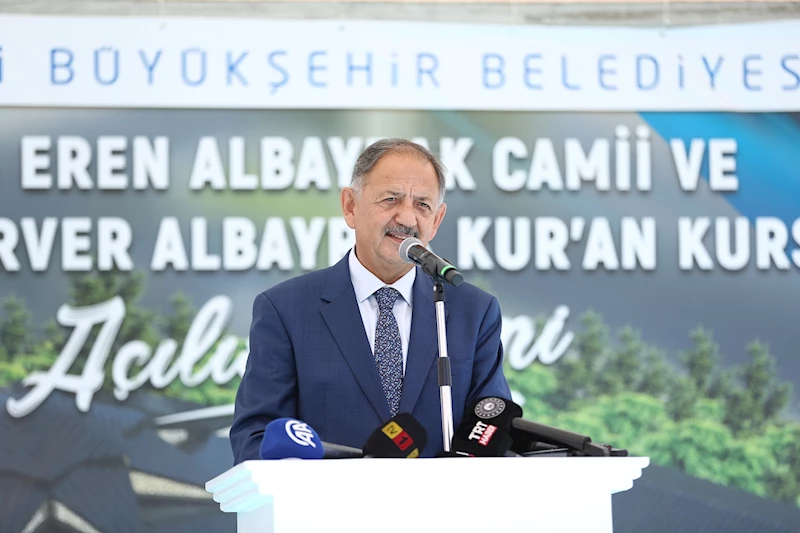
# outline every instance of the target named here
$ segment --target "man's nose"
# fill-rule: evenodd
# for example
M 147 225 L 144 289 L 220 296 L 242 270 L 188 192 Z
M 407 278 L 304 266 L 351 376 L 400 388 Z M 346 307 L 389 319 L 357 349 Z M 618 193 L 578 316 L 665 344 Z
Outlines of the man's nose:
M 395 217 L 395 223 L 408 227 L 416 227 L 416 219 L 414 211 L 413 202 L 409 201 L 403 201 L 398 207 Z

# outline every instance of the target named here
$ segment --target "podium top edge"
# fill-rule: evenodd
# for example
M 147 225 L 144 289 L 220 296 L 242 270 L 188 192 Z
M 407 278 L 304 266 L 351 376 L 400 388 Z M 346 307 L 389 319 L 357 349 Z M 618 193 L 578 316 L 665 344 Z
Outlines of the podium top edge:
M 306 472 L 365 472 L 365 469 L 379 473 L 387 469 L 401 468 L 400 472 L 410 475 L 418 475 L 423 471 L 432 475 L 445 471 L 456 472 L 491 469 L 500 475 L 508 470 L 516 475 L 556 473 L 568 472 L 572 475 L 580 473 L 587 476 L 599 471 L 606 475 L 617 470 L 622 478 L 635 479 L 641 475 L 641 470 L 650 465 L 650 457 L 632 457 L 491 457 L 469 458 L 427 458 L 411 461 L 406 459 L 376 458 L 311 460 L 292 459 L 276 460 L 252 460 L 243 462 L 205 483 L 206 490 L 213 493 L 249 479 L 265 474 L 278 477 Z

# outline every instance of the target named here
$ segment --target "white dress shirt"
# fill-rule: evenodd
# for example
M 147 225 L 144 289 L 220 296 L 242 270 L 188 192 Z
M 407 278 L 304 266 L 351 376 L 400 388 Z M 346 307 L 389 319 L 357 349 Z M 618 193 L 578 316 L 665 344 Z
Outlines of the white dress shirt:
M 386 284 L 364 267 L 358 259 L 353 248 L 349 255 L 349 265 L 350 275 L 364 327 L 373 353 L 374 349 L 375 332 L 379 315 L 379 307 L 374 293 L 382 287 L 392 287 L 400 293 L 393 306 L 393 313 L 396 319 L 400 334 L 403 357 L 403 374 L 405 373 L 408 347 L 411 327 L 413 286 L 416 274 L 416 268 L 412 268 L 408 273 L 391 285 Z

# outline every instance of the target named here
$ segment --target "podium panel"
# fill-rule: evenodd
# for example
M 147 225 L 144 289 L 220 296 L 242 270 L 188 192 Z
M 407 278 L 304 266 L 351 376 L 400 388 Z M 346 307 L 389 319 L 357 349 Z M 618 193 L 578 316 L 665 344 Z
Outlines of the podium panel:
M 514 533 L 531 532 L 563 533 L 581 531 L 613 533 L 611 494 L 630 489 L 650 462 L 648 457 L 585 457 L 551 458 L 526 458 L 356 459 L 249 461 L 240 464 L 205 484 L 223 512 L 237 513 L 238 533 L 486 533 L 491 532 Z

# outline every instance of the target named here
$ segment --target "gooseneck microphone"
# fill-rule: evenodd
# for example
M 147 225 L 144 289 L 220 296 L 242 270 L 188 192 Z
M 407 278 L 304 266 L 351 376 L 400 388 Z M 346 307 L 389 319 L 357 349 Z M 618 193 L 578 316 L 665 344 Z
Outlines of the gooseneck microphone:
M 402 242 L 399 248 L 400 255 L 403 260 L 409 263 L 415 264 L 420 266 L 424 272 L 435 279 L 440 279 L 455 286 L 460 285 L 463 281 L 463 277 L 455 267 L 447 261 L 443 259 L 427 249 L 418 238 L 410 237 Z
M 463 281 L 463 277 L 451 264 L 427 250 L 419 239 L 411 237 L 404 240 L 399 247 L 399 255 L 403 261 L 418 265 L 434 280 L 434 301 L 439 355 L 438 360 L 438 381 L 440 392 L 440 401 L 442 428 L 443 448 L 445 452 L 450 452 L 454 430 L 452 395 L 452 375 L 447 347 L 447 336 L 445 316 L 445 304 L 444 285 L 445 281 L 454 285 L 458 285 Z

